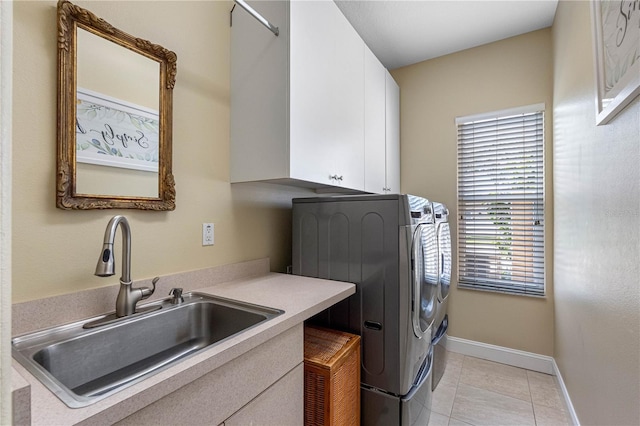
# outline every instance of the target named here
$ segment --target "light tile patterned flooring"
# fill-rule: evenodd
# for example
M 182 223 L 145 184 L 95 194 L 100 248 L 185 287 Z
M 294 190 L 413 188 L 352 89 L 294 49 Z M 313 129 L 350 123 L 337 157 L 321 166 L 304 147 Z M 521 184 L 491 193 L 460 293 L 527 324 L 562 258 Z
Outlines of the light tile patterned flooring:
M 567 426 L 571 424 L 561 392 L 554 376 L 549 375 L 450 352 L 448 352 L 447 366 L 444 374 L 434 393 L 429 426 L 507 425 L 512 426 L 526 425 L 547 426 Z

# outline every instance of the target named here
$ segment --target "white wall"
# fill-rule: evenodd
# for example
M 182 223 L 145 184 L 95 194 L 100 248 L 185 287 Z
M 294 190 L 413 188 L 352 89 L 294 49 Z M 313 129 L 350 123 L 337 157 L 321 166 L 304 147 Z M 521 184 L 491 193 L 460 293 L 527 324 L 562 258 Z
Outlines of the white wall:
M 12 148 L 11 143 L 12 125 L 11 121 L 12 113 L 11 105 L 12 99 L 12 54 L 13 6 L 12 2 L 2 1 L 0 5 L 0 424 L 11 424 L 11 353 L 10 349 L 11 327 L 11 168 Z
M 555 356 L 579 419 L 582 425 L 640 425 L 640 99 L 637 99 L 607 125 L 595 127 L 595 85 L 590 7 L 586 1 L 560 1 L 553 28 L 554 68 L 554 161 L 555 237 Z

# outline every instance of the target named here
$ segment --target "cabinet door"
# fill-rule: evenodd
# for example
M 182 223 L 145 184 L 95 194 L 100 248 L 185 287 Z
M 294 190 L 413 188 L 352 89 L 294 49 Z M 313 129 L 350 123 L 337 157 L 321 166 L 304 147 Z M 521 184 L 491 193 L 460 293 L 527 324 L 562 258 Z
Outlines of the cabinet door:
M 385 145 L 386 159 L 386 184 L 387 192 L 392 193 L 400 193 L 400 92 L 399 87 L 387 70 L 386 75 L 386 139 Z
M 369 48 L 365 46 L 365 173 L 365 191 L 373 193 L 383 193 L 386 186 L 385 176 L 386 172 L 385 131 L 385 114 L 386 107 L 385 100 L 386 70 Z
M 231 81 L 230 172 L 231 182 L 253 181 L 286 177 L 289 171 L 288 146 L 288 50 L 289 46 L 288 3 L 276 1 L 268 2 L 252 2 L 251 6 L 278 26 L 281 34 L 277 37 L 270 33 L 249 14 L 237 6 L 232 15 L 231 40 Z
M 241 409 L 234 414 L 224 422 L 224 426 L 272 425 L 298 425 L 303 424 L 304 414 L 304 364 L 300 363 L 295 368 Z
M 334 3 L 326 1 L 310 1 L 306 2 L 291 2 L 290 78 L 290 173 L 293 178 L 357 189 L 364 189 L 364 116 L 362 112 L 364 107 L 364 43 Z

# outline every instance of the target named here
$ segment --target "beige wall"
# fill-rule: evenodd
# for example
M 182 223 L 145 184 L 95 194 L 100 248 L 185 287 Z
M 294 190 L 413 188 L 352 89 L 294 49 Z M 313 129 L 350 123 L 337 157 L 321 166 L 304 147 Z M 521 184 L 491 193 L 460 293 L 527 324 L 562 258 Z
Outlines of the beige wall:
M 451 213 L 452 237 L 456 241 L 456 139 L 457 135 L 454 121 L 456 117 L 539 103 L 546 103 L 547 189 L 547 261 L 550 266 L 552 241 L 551 204 L 551 170 L 552 74 L 551 29 L 545 29 L 395 70 L 391 72 L 401 88 L 401 183 L 403 191 L 446 203 Z M 461 338 L 547 355 L 553 355 L 553 294 L 552 276 L 549 271 L 546 278 L 546 299 L 456 289 L 457 275 L 455 269 L 457 254 L 454 246 L 454 273 L 449 301 L 450 335 Z
M 64 211 L 55 208 L 55 195 L 57 38 L 55 1 L 17 1 L 14 5 L 13 214 L 13 302 L 19 302 L 118 283 L 119 274 L 110 278 L 97 278 L 93 274 L 105 227 L 113 214 L 125 214 L 132 224 L 133 278 L 138 279 L 270 256 L 273 270 L 283 271 L 290 262 L 290 201 L 293 196 L 310 195 L 306 191 L 266 184 L 229 185 L 229 146 L 230 36 L 229 19 L 230 1 L 163 1 L 75 2 L 97 14 L 119 29 L 159 44 L 178 53 L 178 72 L 174 95 L 173 169 L 176 183 L 176 210 L 172 212 L 149 212 L 129 210 L 94 211 Z M 201 247 L 202 222 L 215 222 L 215 246 Z
M 554 60 L 554 125 L 555 271 L 555 357 L 582 425 L 640 425 L 640 114 L 640 102 L 638 98 L 606 126 L 595 126 L 595 89 L 590 8 L 588 2 L 560 1 L 553 28 Z

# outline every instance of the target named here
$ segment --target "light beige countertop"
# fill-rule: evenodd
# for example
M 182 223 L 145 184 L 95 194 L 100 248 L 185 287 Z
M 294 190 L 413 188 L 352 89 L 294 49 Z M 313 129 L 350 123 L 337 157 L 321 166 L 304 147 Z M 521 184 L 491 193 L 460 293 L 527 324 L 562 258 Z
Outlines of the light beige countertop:
M 195 355 L 87 407 L 70 409 L 33 376 L 14 360 L 14 371 L 19 373 L 31 386 L 31 422 L 35 425 L 62 425 L 75 424 L 88 420 L 93 424 L 103 424 L 112 423 L 124 418 L 245 353 L 336 303 L 355 293 L 355 286 L 348 283 L 272 273 L 254 277 L 247 277 L 198 288 L 185 288 L 185 291 L 195 291 L 283 310 L 284 314 L 258 325 L 210 347 Z

